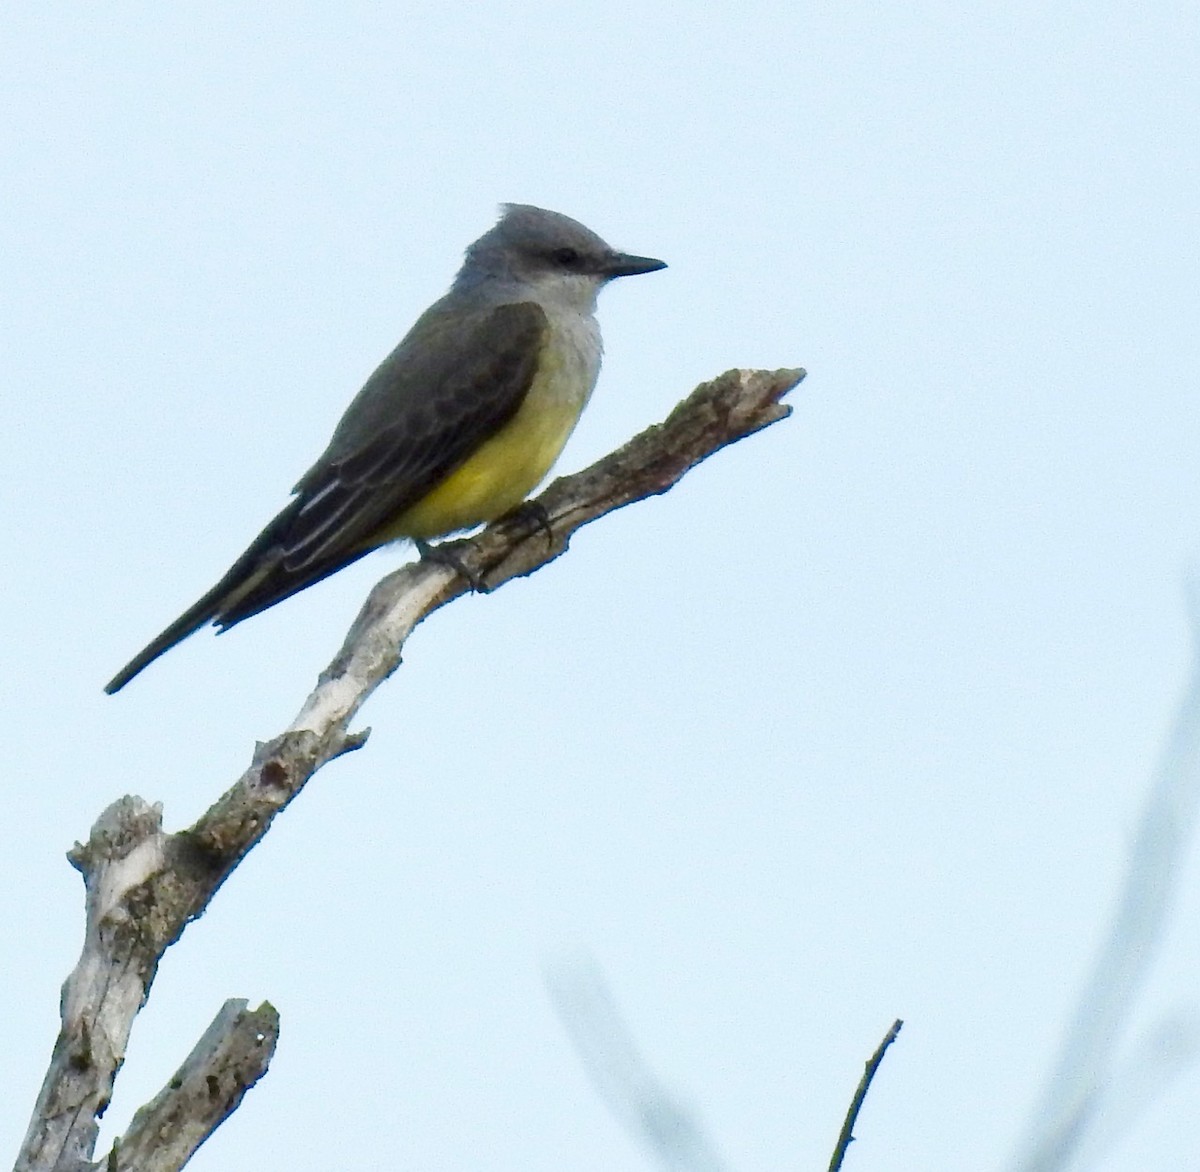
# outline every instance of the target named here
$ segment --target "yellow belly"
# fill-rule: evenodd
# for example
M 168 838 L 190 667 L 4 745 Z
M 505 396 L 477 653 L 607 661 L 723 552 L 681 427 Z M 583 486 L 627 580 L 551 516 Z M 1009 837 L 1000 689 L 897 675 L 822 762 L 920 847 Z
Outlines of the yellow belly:
M 491 521 L 518 506 L 545 476 L 558 457 L 577 422 L 590 388 L 580 388 L 580 393 L 564 393 L 561 369 L 537 377 L 517 415 L 499 432 L 483 443 L 475 453 L 422 499 L 380 530 L 373 545 L 405 537 L 428 539 Z

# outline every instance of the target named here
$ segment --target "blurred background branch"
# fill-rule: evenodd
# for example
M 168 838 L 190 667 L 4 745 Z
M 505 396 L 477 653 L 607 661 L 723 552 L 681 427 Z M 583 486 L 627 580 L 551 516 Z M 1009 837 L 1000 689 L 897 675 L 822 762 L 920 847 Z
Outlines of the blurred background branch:
M 1034 1112 L 1029 1131 L 1011 1168 L 1015 1172 L 1062 1172 L 1076 1165 L 1086 1139 L 1088 1151 L 1097 1151 L 1092 1141 L 1099 1129 L 1113 1136 L 1103 1117 L 1107 1109 L 1121 1104 L 1124 1117 L 1134 1102 L 1152 1101 L 1170 1075 L 1196 1056 L 1195 1028 L 1178 1029 L 1165 1020 L 1141 1042 L 1126 1067 L 1116 1066 L 1117 1047 L 1168 920 L 1194 830 L 1200 790 L 1200 588 L 1193 579 L 1188 592 L 1192 637 L 1191 673 L 1140 816 L 1117 909 L 1065 1035 L 1058 1060 Z

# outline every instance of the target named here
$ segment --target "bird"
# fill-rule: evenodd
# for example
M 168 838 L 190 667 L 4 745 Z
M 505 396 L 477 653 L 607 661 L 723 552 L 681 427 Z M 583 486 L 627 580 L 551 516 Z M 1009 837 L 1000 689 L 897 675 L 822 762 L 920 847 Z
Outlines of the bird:
M 449 291 L 425 311 L 369 378 L 344 413 L 323 453 L 295 485 L 290 502 L 268 523 L 224 576 L 114 676 L 104 691 L 115 694 L 159 656 L 208 623 L 224 631 L 320 581 L 382 545 L 407 538 L 428 556 L 430 540 L 490 522 L 518 508 L 554 465 L 593 392 L 600 369 L 602 343 L 595 314 L 598 292 L 612 279 L 665 269 L 662 260 L 618 251 L 581 223 L 563 214 L 525 204 L 504 204 L 495 226 L 470 245 Z

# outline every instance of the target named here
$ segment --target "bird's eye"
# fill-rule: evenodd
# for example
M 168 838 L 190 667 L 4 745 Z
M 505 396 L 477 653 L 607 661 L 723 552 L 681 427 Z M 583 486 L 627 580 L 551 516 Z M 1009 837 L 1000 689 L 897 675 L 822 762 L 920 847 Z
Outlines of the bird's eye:
M 566 247 L 555 250 L 553 257 L 556 262 L 567 267 L 572 267 L 578 264 L 580 257 L 576 249 L 569 247 Z

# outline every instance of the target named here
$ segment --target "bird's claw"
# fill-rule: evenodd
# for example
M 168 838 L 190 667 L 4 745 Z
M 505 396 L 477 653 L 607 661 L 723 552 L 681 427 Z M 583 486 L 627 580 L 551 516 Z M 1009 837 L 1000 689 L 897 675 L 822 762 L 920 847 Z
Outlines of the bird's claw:
M 505 520 L 529 526 L 532 535 L 541 532 L 545 534 L 548 546 L 553 546 L 554 535 L 549 512 L 541 502 L 536 500 L 528 500 L 518 506 L 505 516 Z
M 490 589 L 481 577 L 472 571 L 463 561 L 454 547 L 458 542 L 445 542 L 438 545 L 432 545 L 421 539 L 413 539 L 421 560 L 443 565 L 453 570 L 466 580 L 472 591 L 479 593 L 489 593 Z

